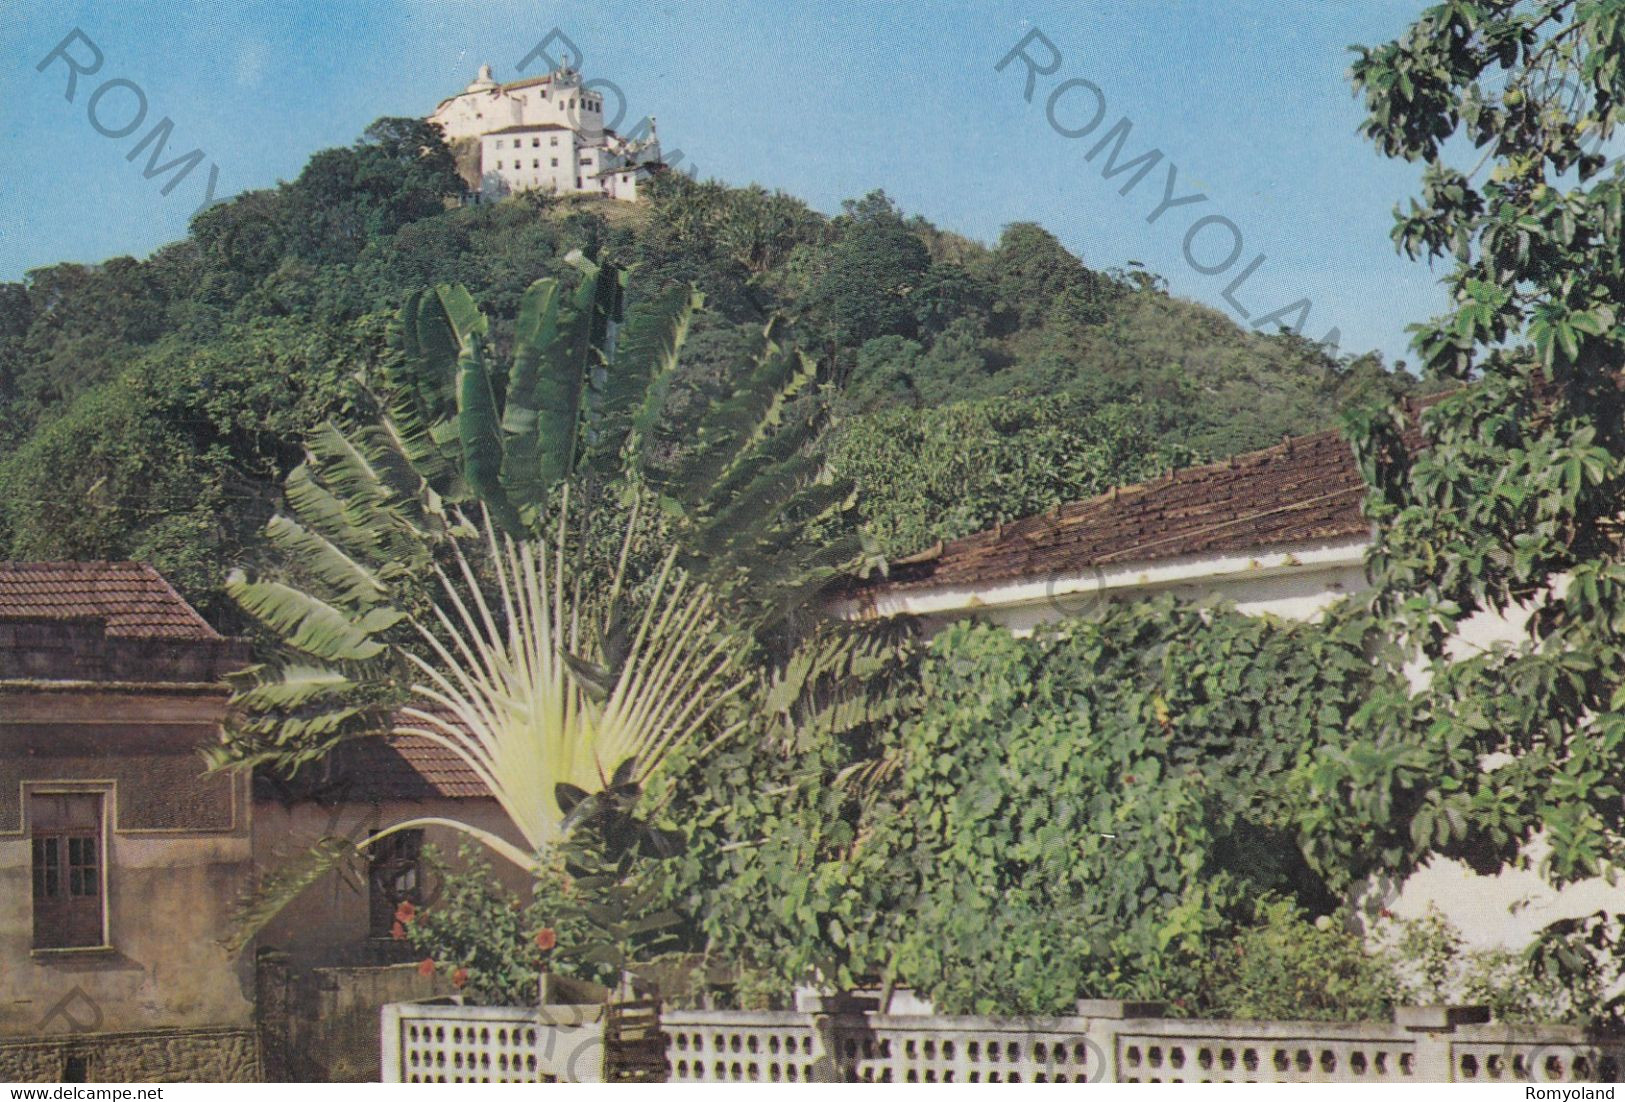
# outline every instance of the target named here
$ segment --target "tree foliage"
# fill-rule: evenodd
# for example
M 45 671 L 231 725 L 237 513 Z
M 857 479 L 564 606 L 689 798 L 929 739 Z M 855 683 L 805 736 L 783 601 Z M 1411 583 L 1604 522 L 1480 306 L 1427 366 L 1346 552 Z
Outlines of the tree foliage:
M 1456 823 L 1449 808 L 1421 816 L 1430 771 L 1466 777 L 1471 738 L 1420 747 L 1398 735 L 1369 752 L 1328 718 L 1365 712 L 1408 732 L 1427 715 L 1391 690 L 1361 631 L 1342 622 L 1327 634 L 1160 606 L 1017 641 L 980 627 L 957 629 L 924 656 L 906 624 L 814 631 L 797 618 L 864 549 L 853 514 L 890 555 L 1203 457 L 1218 457 L 1328 423 L 1338 409 L 1413 388 L 1374 357 L 1338 357 L 1304 339 L 1244 332 L 1215 311 L 1171 298 L 1144 272 L 1094 272 L 1037 226 L 1015 224 L 992 249 L 906 216 L 878 192 L 827 218 L 784 194 L 667 179 L 646 206 L 528 200 L 442 210 L 451 185 L 435 135 L 387 122 L 356 148 L 319 153 L 296 181 L 215 206 L 151 260 L 41 269 L 0 295 L 0 555 L 152 558 L 230 628 L 223 564 L 250 559 L 251 573 L 235 588 L 285 648 L 243 683 L 233 756 L 288 767 L 313 760 L 340 738 L 384 729 L 407 699 L 414 618 L 435 631 L 434 594 L 480 618 L 475 594 L 496 581 L 505 539 L 568 538 L 584 593 L 601 597 L 624 568 L 629 616 L 647 610 L 668 548 L 759 634 L 762 682 L 724 705 L 730 738 L 639 794 L 688 833 L 688 848 L 636 886 L 598 835 L 584 836 L 575 868 L 613 890 L 592 906 L 649 908 L 647 930 L 599 915 L 604 961 L 668 935 L 667 906 L 690 916 L 672 935 L 792 981 L 883 975 L 929 988 L 944 1006 L 1058 1010 L 1081 993 L 1194 991 L 1204 948 L 1246 919 L 1253 894 L 1276 889 L 1319 911 L 1350 874 L 1411 859 Z M 600 629 L 566 674 L 589 695 L 611 684 L 622 649 L 610 608 L 593 606 Z M 1058 872 L 1050 821 L 1096 828 Z M 496 519 L 495 551 L 472 544 L 459 508 Z M 1115 827 L 1158 837 L 1136 861 L 1107 846 Z M 1335 799 L 1358 807 L 1366 833 L 1349 832 Z M 570 532 L 553 528 L 569 486 Z M 1398 471 L 1397 452 L 1367 452 Z
M 1020 639 L 993 625 L 957 624 L 934 638 L 931 646 L 874 669 L 895 707 L 855 739 L 804 736 L 721 751 L 698 775 L 684 819 L 698 824 L 689 850 L 673 867 L 689 879 L 677 888 L 716 951 L 782 968 L 786 983 L 814 974 L 839 984 L 867 974 L 911 984 L 948 1010 L 1059 1013 L 1079 996 L 1200 998 L 1202 963 L 1214 942 L 1252 920 L 1254 899 L 1275 891 L 1320 914 L 1338 906 L 1341 870 L 1322 865 L 1309 844 L 1318 813 L 1303 777 L 1323 758 L 1345 748 L 1347 718 L 1404 689 L 1395 669 L 1370 660 L 1375 641 L 1357 616 L 1326 625 L 1285 624 L 1163 601 L 1111 607 Z
M 889 409 L 849 421 L 838 434 L 831 463 L 857 487 L 858 508 L 883 552 L 899 556 L 1002 523 L 1041 513 L 1055 506 L 1150 478 L 1192 461 L 1190 450 L 1168 440 L 1171 412 L 1139 402 L 1096 403 L 1080 396 L 1055 399 L 1020 397 L 952 403 L 925 419 L 909 409 Z
M 1581 0 L 1488 3 L 1456 0 L 1429 8 L 1400 39 L 1359 53 L 1352 73 L 1370 111 L 1362 129 L 1384 153 L 1423 164 L 1422 195 L 1396 214 L 1395 241 L 1407 254 L 1448 261 L 1452 312 L 1415 327 L 1423 367 L 1438 378 L 1472 383 L 1420 414 L 1421 452 L 1406 449 L 1401 414 L 1366 420 L 1358 436 L 1381 541 L 1372 559 L 1376 612 L 1430 666 L 1431 688 L 1365 733 L 1357 754 L 1322 778 L 1327 795 L 1360 793 L 1364 834 L 1402 867 L 1440 850 L 1488 870 L 1528 862 L 1534 837 L 1544 837 L 1543 869 L 1556 884 L 1609 871 L 1625 856 L 1620 669 L 1625 668 L 1625 568 L 1617 527 L 1625 481 L 1625 400 L 1618 383 L 1625 336 L 1618 313 L 1625 277 L 1620 244 L 1625 176 L 1603 156 L 1620 120 L 1625 81 L 1625 15 L 1612 3 Z M 1518 637 L 1481 653 L 1452 655 L 1449 641 L 1470 618 L 1485 612 L 1522 624 Z
M 1091 271 L 1036 226 L 1016 225 L 991 249 L 906 215 L 877 193 L 829 219 L 784 193 L 667 178 L 647 204 L 529 199 L 447 208 L 460 187 L 439 137 L 417 121 L 383 119 L 355 146 L 321 152 L 292 182 L 238 196 L 199 213 L 189 235 L 146 258 L 44 267 L 0 291 L 0 554 L 12 557 L 148 557 L 174 573 L 184 593 L 229 631 L 249 629 L 222 594 L 228 566 L 245 556 L 274 507 L 279 482 L 301 459 L 298 439 L 326 420 L 356 413 L 358 375 L 377 388 L 392 359 L 383 324 L 412 293 L 460 283 L 491 320 L 484 356 L 507 367 L 526 292 L 538 278 L 555 278 L 568 296 L 580 274 L 565 258 L 577 250 L 604 264 L 637 269 L 632 312 L 698 291 L 706 297 L 670 383 L 671 430 L 658 433 L 653 459 L 680 458 L 685 420 L 758 383 L 749 372 L 774 317 L 793 323 L 794 345 L 815 362 L 818 399 L 857 437 L 878 435 L 863 423 L 877 417 L 923 450 L 890 449 L 892 474 L 868 479 L 860 493 L 880 499 L 941 475 L 932 422 L 952 403 L 1015 396 L 1054 408 L 1031 417 L 1060 424 L 1078 403 L 1147 402 L 1166 448 L 1215 457 L 1276 442 L 1284 432 L 1327 423 L 1342 404 L 1366 392 L 1405 385 L 1372 361 L 1338 360 L 1312 344 L 1245 332 L 1210 310 L 1167 297 L 1151 280 Z M 986 479 L 952 505 L 933 498 L 907 506 L 916 516 L 888 538 L 954 533 L 997 513 L 1005 486 Z M 1134 476 L 1135 464 L 1120 456 L 1103 468 L 1056 459 L 1078 478 L 1053 480 L 1045 496 L 1088 496 L 1103 478 Z M 169 486 L 201 486 L 195 503 Z

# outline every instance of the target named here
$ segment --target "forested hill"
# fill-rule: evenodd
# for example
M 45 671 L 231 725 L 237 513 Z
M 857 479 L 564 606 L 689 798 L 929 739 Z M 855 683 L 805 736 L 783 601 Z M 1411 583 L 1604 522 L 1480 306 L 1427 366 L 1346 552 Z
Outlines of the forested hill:
M 294 182 L 240 196 L 200 213 L 187 236 L 140 262 L 123 256 L 95 266 L 66 263 L 30 272 L 23 283 L 0 284 L 0 559 L 137 558 L 154 562 L 219 623 L 234 625 L 219 584 L 270 511 L 305 430 L 366 400 L 358 381 L 386 354 L 386 322 L 407 291 L 437 282 L 464 282 L 494 319 L 511 318 L 526 285 L 544 275 L 572 276 L 562 257 L 577 247 L 635 266 L 633 298 L 688 280 L 706 292 L 707 309 L 687 345 L 678 395 L 722 394 L 734 385 L 745 336 L 776 312 L 791 318 L 839 391 L 833 462 L 858 483 L 861 507 L 885 551 L 901 553 L 1188 462 L 1254 448 L 1331 423 L 1341 406 L 1412 384 L 1371 357 L 1335 359 L 1303 339 L 1247 332 L 1216 311 L 1168 296 L 1152 274 L 1091 269 L 1035 224 L 1012 224 L 991 248 L 907 216 L 877 191 L 827 218 L 788 195 L 666 178 L 639 204 L 531 198 L 447 210 L 461 183 L 439 137 L 418 120 L 380 120 L 355 147 L 317 152 Z

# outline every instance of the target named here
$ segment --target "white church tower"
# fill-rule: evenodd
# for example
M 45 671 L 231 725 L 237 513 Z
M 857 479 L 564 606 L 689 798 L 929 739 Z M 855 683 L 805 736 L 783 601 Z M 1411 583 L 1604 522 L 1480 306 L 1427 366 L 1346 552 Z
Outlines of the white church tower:
M 537 190 L 561 194 L 595 194 L 622 200 L 636 199 L 639 183 L 661 167 L 659 140 L 651 117 L 645 136 L 638 140 L 620 136 L 605 125 L 603 96 L 583 85 L 581 74 L 567 65 L 543 76 L 498 84 L 488 63 L 462 92 L 441 102 L 428 120 L 439 124 L 470 184 L 483 198 L 492 199 L 520 191 Z

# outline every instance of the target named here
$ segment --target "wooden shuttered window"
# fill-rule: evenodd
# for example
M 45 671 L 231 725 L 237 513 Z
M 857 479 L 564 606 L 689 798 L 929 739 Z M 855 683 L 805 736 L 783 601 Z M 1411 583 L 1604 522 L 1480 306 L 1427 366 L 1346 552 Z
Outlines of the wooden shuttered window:
M 33 945 L 39 949 L 94 947 L 106 944 L 104 924 L 105 860 L 102 823 L 103 797 L 95 793 L 52 794 L 35 792 L 28 797 L 32 863 Z

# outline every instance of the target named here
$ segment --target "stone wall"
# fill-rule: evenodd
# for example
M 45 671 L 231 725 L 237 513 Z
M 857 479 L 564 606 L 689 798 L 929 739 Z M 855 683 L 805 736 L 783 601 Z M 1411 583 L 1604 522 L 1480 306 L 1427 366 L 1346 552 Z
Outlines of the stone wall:
M 0 1081 L 23 1083 L 97 1082 L 253 1082 L 260 1080 L 258 1048 L 253 1031 L 241 1029 L 161 1030 L 120 1033 L 92 1033 L 37 1040 L 0 1041 Z
M 381 967 L 314 969 L 310 975 L 308 992 L 297 1002 L 292 1034 L 301 1063 L 294 1066 L 325 1082 L 380 1082 L 380 1018 L 382 1007 L 391 1003 L 421 1000 L 453 993 L 441 976 L 423 977 L 414 963 Z
M 452 995 L 453 989 L 440 976 L 423 977 L 415 964 L 377 967 L 291 968 L 285 954 L 263 949 L 258 954 L 256 988 L 263 1074 L 268 1082 L 378 1082 L 380 1078 L 380 1013 L 385 1004 L 425 1000 Z

